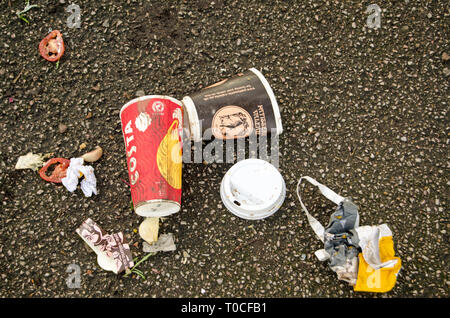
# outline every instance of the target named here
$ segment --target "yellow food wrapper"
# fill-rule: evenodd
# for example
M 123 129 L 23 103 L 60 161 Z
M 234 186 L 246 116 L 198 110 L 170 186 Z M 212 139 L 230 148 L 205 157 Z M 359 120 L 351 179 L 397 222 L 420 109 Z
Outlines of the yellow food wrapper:
M 376 270 L 369 265 L 364 258 L 362 253 L 359 254 L 359 267 L 357 281 L 354 287 L 354 291 L 374 292 L 378 292 L 382 293 L 390 291 L 395 286 L 397 275 L 401 268 L 401 260 L 399 257 L 395 257 L 394 245 L 392 236 L 382 236 L 379 241 L 379 254 L 382 263 L 388 262 L 392 264 L 386 267 L 382 267 Z

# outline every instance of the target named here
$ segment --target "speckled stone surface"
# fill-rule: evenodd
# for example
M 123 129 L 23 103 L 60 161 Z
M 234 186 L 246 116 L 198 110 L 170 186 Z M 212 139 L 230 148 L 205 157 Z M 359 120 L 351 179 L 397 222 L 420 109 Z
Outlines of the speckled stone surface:
M 0 137 L 0 237 L 0 297 L 448 297 L 448 168 L 448 114 L 449 62 L 449 15 L 447 1 L 411 1 L 381 2 L 381 29 L 372 29 L 366 26 L 368 1 L 165 1 L 73 1 L 81 6 L 81 28 L 67 28 L 67 1 L 31 1 L 41 6 L 26 13 L 29 25 L 18 19 L 14 12 L 22 9 L 20 1 L 1 1 L 0 6 Z M 122 231 L 131 242 L 134 255 L 142 258 L 142 241 L 136 231 L 142 219 L 130 209 L 130 190 L 122 180 L 128 179 L 123 140 L 118 113 L 122 105 L 137 95 L 160 94 L 181 98 L 189 93 L 250 68 L 258 68 L 271 84 L 280 106 L 284 129 L 280 139 L 280 169 L 287 186 L 286 201 L 278 212 L 265 220 L 248 221 L 237 218 L 224 208 L 219 195 L 220 181 L 231 164 L 184 164 L 182 211 L 161 221 L 160 233 L 174 233 L 178 250 L 154 255 L 139 267 L 147 278 L 119 276 L 99 269 L 94 254 L 88 252 L 74 230 L 89 216 L 110 233 Z M 309 175 L 344 196 L 351 196 L 359 207 L 362 225 L 387 223 L 393 231 L 396 251 L 404 263 L 395 288 L 387 294 L 356 293 L 323 263 L 316 259 L 313 252 L 322 247 L 309 227 L 295 194 L 296 183 L 301 175 Z M 78 156 L 100 144 L 104 151 L 103 159 L 93 164 L 98 180 L 99 195 L 85 199 L 80 189 L 71 194 L 63 187 L 47 183 L 31 170 L 13 171 L 17 158 L 31 151 L 69 158 Z M 67 49 L 58 68 L 41 58 L 37 47 L 50 28 L 61 30 Z M 303 199 L 312 213 L 325 223 L 335 208 L 315 190 L 306 186 Z M 77 289 L 68 289 L 66 268 L 75 263 L 81 268 L 81 286 Z

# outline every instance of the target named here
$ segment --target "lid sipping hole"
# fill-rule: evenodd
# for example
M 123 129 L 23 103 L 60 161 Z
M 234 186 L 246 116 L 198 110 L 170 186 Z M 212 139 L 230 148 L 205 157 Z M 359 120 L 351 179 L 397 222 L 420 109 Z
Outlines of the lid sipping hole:
M 241 203 L 235 200 L 234 199 L 233 203 L 239 206 L 241 205 Z

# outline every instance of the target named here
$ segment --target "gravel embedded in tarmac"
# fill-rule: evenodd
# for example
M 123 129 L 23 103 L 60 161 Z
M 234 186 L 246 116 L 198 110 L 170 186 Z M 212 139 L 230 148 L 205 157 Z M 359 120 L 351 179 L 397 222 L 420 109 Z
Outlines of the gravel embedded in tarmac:
M 449 225 L 448 211 L 448 160 L 449 18 L 448 3 L 444 1 L 418 1 L 376 2 L 382 9 L 379 29 L 368 27 L 366 8 L 374 1 L 141 1 L 73 1 L 81 7 L 81 28 L 67 27 L 69 0 L 35 1 L 40 6 L 25 13 L 29 25 L 14 14 L 23 9 L 21 1 L 1 1 L 0 6 L 0 139 L 0 223 L 1 297 L 449 297 L 448 261 Z M 232 164 L 184 164 L 182 211 L 163 220 L 159 233 L 174 233 L 178 251 L 156 254 L 140 266 L 147 279 L 117 275 L 99 268 L 94 254 L 87 251 L 75 231 L 87 217 L 91 218 L 109 233 L 122 231 L 131 242 L 134 256 L 143 256 L 141 239 L 136 231 L 142 219 L 130 209 L 130 198 L 126 160 L 119 116 L 120 106 L 142 93 L 168 95 L 180 99 L 187 94 L 251 68 L 259 69 L 271 84 L 280 106 L 284 130 L 280 138 L 280 169 L 287 186 L 286 200 L 280 210 L 266 220 L 248 221 L 237 218 L 225 209 L 219 197 L 220 180 Z M 312 254 L 323 246 L 308 225 L 295 193 L 296 184 L 301 175 L 309 175 L 344 196 L 351 196 L 360 209 L 361 225 L 388 224 L 393 231 L 396 253 L 403 261 L 395 288 L 386 294 L 357 293 Z M 59 157 L 71 158 L 78 156 L 100 144 L 104 151 L 103 159 L 93 164 L 98 181 L 99 195 L 85 199 L 80 189 L 71 194 L 63 187 L 47 183 L 31 170 L 13 170 L 18 157 L 27 153 L 53 153 Z M 67 49 L 58 67 L 39 56 L 38 44 L 50 29 L 60 29 Z M 308 185 L 304 192 L 304 201 L 310 211 L 325 224 L 335 207 Z M 69 264 L 77 264 L 81 270 L 81 288 L 68 288 L 66 281 Z

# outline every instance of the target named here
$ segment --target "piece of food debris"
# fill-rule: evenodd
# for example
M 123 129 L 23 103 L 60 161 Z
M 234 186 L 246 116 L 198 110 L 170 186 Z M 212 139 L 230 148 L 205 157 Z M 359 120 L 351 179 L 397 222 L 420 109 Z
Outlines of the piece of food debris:
M 149 217 L 151 218 L 146 218 L 141 224 L 139 227 L 139 233 L 142 239 L 144 239 L 147 243 L 152 244 L 152 243 L 157 241 L 158 239 L 159 225 L 159 218 L 155 218 Z
M 39 44 L 39 51 L 42 57 L 47 60 L 51 62 L 55 62 L 60 60 L 60 59 L 64 53 L 65 49 L 62 35 L 59 30 L 54 30 L 47 35 Z

